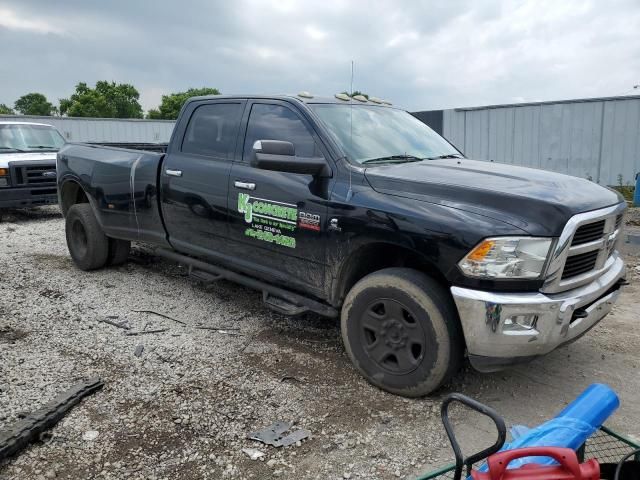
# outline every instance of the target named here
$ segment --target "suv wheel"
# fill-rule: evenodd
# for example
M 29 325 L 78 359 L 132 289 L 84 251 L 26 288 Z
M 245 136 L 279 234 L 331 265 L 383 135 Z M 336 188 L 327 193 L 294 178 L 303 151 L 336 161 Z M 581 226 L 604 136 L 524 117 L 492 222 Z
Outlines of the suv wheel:
M 82 203 L 71 206 L 67 213 L 65 226 L 67 245 L 72 258 L 76 266 L 82 270 L 91 270 L 103 267 L 107 262 L 109 251 L 109 244 L 108 239 L 102 230 L 96 219 L 91 207 L 89 203 Z
M 463 355 L 463 342 L 456 309 L 450 296 L 436 281 L 420 272 L 404 268 L 389 268 L 370 274 L 359 281 L 347 295 L 341 313 L 341 329 L 346 351 L 357 368 L 369 382 L 389 392 L 408 397 L 416 397 L 429 394 L 452 376 L 460 366 Z

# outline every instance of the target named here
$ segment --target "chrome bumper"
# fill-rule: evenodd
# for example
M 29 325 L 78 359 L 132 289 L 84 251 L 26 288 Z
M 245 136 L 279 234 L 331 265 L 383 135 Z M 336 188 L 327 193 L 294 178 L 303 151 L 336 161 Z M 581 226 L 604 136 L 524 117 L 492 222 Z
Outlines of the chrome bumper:
M 614 262 L 605 273 L 587 285 L 557 294 L 546 294 L 538 292 L 524 293 L 495 293 L 456 287 L 450 288 L 458 310 L 472 366 L 482 371 L 492 371 L 548 353 L 560 345 L 572 341 L 585 333 L 609 313 L 620 292 L 619 283 L 625 275 L 625 266 L 621 258 L 614 253 Z

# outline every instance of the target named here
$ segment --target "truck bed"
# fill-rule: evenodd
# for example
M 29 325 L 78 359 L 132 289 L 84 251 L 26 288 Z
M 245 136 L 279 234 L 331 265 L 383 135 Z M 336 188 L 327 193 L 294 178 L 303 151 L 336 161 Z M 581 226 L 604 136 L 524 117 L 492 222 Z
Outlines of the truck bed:
M 159 244 L 167 244 L 165 232 L 160 213 L 158 175 L 164 154 L 151 151 L 84 144 L 67 144 L 59 151 L 57 160 L 58 188 L 63 188 L 67 181 L 77 182 L 90 195 L 99 222 L 107 235 L 116 238 L 153 242 Z

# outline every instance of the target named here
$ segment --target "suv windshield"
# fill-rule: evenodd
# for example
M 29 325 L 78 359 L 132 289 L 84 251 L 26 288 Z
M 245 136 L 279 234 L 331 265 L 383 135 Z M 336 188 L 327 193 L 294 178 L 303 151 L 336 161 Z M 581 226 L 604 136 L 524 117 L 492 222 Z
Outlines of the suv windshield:
M 383 162 L 402 162 L 404 157 L 407 161 L 452 156 L 461 156 L 459 152 L 443 138 L 432 130 L 428 126 L 405 111 L 393 108 L 367 105 L 311 104 L 312 108 L 334 136 L 349 159 L 362 163 L 373 160 Z
M 0 124 L 0 153 L 46 151 L 57 151 L 65 142 L 64 138 L 55 128 L 45 125 L 17 124 Z

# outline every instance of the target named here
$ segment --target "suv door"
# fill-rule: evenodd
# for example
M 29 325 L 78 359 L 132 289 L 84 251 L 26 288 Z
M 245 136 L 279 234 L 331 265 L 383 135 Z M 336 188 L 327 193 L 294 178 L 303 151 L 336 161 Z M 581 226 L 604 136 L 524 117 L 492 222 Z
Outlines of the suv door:
M 279 140 L 293 143 L 296 157 L 323 157 L 328 160 L 328 154 L 311 125 L 292 105 L 283 101 L 263 101 L 255 100 L 247 106 L 248 117 L 243 145 L 242 160 L 233 164 L 229 181 L 229 239 L 233 255 L 253 271 L 264 277 L 293 288 L 300 288 L 322 297 L 325 289 L 326 239 L 326 216 L 330 179 L 315 177 L 311 175 L 257 169 L 250 165 L 254 143 L 258 140 Z
M 162 212 L 170 243 L 176 250 L 217 258 L 226 251 L 228 231 L 228 180 L 232 162 L 235 157 L 245 100 L 224 99 L 216 101 L 193 102 L 182 114 L 183 121 L 176 127 L 169 151 L 163 161 L 161 174 L 162 194 Z

